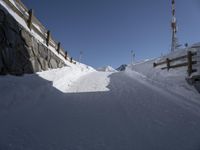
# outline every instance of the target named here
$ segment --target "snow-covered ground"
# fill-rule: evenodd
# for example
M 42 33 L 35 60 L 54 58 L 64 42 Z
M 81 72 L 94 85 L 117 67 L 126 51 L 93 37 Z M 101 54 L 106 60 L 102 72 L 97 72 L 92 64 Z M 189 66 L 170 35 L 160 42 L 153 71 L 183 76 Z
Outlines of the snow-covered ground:
M 108 72 L 104 72 L 100 71 L 102 72 L 93 72 L 85 76 L 83 76 L 76 81 L 72 86 L 67 89 L 67 93 L 79 93 L 96 92 L 103 92 L 111 90 L 108 87 L 110 83 L 110 79 L 109 76 L 113 73 Z
M 128 67 L 126 71 L 122 72 L 98 72 L 93 69 L 83 65 L 76 68 L 73 66 L 39 73 L 22 77 L 5 76 L 0 78 L 0 149 L 5 150 L 56 150 L 131 150 L 135 149 L 140 150 L 167 150 L 171 149 L 176 150 L 198 150 L 200 147 L 200 108 L 199 101 L 200 97 L 193 88 L 187 85 L 180 72 L 175 71 L 162 73 L 160 70 L 151 70 L 152 66 L 152 60 Z M 189 92 L 190 97 L 186 96 Z

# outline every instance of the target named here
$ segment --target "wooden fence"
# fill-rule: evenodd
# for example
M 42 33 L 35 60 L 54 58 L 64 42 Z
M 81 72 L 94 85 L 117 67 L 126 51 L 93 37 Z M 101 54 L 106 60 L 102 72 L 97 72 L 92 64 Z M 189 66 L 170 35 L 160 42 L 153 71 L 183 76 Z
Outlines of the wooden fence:
M 31 8 L 30 10 L 20 1 L 22 0 L 14 0 L 14 2 L 13 4 L 13 0 L 3 0 L 11 9 L 25 21 L 29 29 L 34 31 L 36 33 L 42 38 L 48 48 L 49 46 L 53 47 L 56 51 L 57 49 L 58 54 L 65 58 L 67 60 L 71 62 L 71 63 L 75 63 L 75 61 L 73 61 L 72 57 L 70 57 L 68 53 L 61 47 L 61 43 L 56 41 L 55 38 L 54 40 L 51 34 L 51 31 L 46 29 L 42 24 L 34 15 L 34 12 Z
M 168 70 L 172 68 L 187 67 L 188 76 L 191 76 L 191 74 L 197 72 L 197 69 L 194 69 L 193 65 L 197 64 L 197 60 L 194 60 L 194 56 L 198 55 L 197 54 L 197 52 L 188 51 L 186 55 L 180 56 L 175 58 L 169 59 L 171 58 L 166 58 L 166 60 L 158 62 L 154 62 L 153 66 L 155 67 L 164 65 L 166 65 L 160 68 L 163 69 L 168 69 Z M 180 63 L 177 61 L 181 61 L 182 59 L 182 62 Z

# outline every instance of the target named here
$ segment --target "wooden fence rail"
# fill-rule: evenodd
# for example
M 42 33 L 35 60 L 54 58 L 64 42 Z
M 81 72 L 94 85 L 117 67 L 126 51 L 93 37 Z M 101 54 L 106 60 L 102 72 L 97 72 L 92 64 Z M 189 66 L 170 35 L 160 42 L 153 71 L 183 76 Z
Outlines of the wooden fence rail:
M 61 47 L 61 43 L 60 42 L 56 42 L 52 37 L 50 30 L 47 30 L 42 24 L 34 15 L 34 12 L 31 8 L 30 10 L 20 1 L 22 0 L 14 0 L 15 4 L 9 0 L 3 0 L 10 8 L 26 22 L 29 29 L 34 31 L 35 32 L 42 38 L 45 43 L 47 47 L 50 46 L 57 50 L 58 54 L 64 57 L 64 59 L 65 59 L 73 63 L 75 63 L 75 61 L 73 61 L 72 57 L 69 57 L 68 53 Z
M 188 66 L 187 67 L 188 76 L 190 76 L 192 73 L 197 72 L 197 69 L 194 69 L 193 65 L 197 64 L 197 61 L 195 60 L 193 60 L 194 56 L 198 55 L 197 54 L 197 52 L 193 52 L 189 51 L 188 50 L 187 55 L 181 56 L 175 58 L 169 59 L 171 58 L 166 58 L 166 60 L 159 62 L 154 62 L 153 67 L 155 67 L 163 65 L 167 64 L 166 65 L 166 66 L 160 68 L 163 69 L 168 69 L 168 70 L 172 68 L 176 68 Z M 186 61 L 180 63 L 174 64 L 172 64 L 178 61 L 183 60 L 185 59 Z

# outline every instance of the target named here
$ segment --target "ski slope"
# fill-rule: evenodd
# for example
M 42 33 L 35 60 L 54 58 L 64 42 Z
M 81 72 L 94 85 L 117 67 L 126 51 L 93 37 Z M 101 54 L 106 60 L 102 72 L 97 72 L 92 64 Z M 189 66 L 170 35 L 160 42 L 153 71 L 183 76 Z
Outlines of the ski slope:
M 0 91 L 1 96 L 0 115 L 0 149 L 5 150 L 67 150 L 146 150 L 144 149 L 153 150 L 198 150 L 200 147 L 200 106 L 185 102 L 190 102 L 190 100 L 158 86 L 147 80 L 144 75 L 134 71 L 116 72 L 100 72 L 83 68 L 79 72 L 77 78 L 68 84 L 68 79 L 64 77 L 65 75 L 73 79 L 72 74 L 78 71 L 71 69 L 66 69 L 48 71 L 35 75 L 27 75 L 21 78 L 17 77 L 0 77 Z M 68 87 L 63 89 L 64 85 Z

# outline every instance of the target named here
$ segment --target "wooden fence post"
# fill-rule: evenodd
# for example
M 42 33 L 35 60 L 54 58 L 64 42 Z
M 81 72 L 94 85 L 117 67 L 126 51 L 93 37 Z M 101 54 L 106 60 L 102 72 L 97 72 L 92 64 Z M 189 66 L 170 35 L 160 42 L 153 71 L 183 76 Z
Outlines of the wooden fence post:
M 169 71 L 170 67 L 170 59 L 168 58 L 166 60 L 167 68 Z
M 71 56 L 70 60 L 71 64 L 73 62 L 73 58 Z
M 59 42 L 57 46 L 57 51 L 59 55 L 60 51 L 61 43 Z
M 66 50 L 65 55 L 65 59 L 67 59 L 68 53 Z
M 31 9 L 27 12 L 29 13 L 29 18 L 27 24 L 28 22 L 28 26 L 31 31 L 32 27 L 32 22 L 34 13 L 33 9 Z
M 192 65 L 192 52 L 190 51 L 189 50 L 187 55 L 188 61 L 188 76 L 190 76 L 191 75 L 193 70 Z
M 48 30 L 47 33 L 46 45 L 49 46 L 51 34 L 50 30 Z

